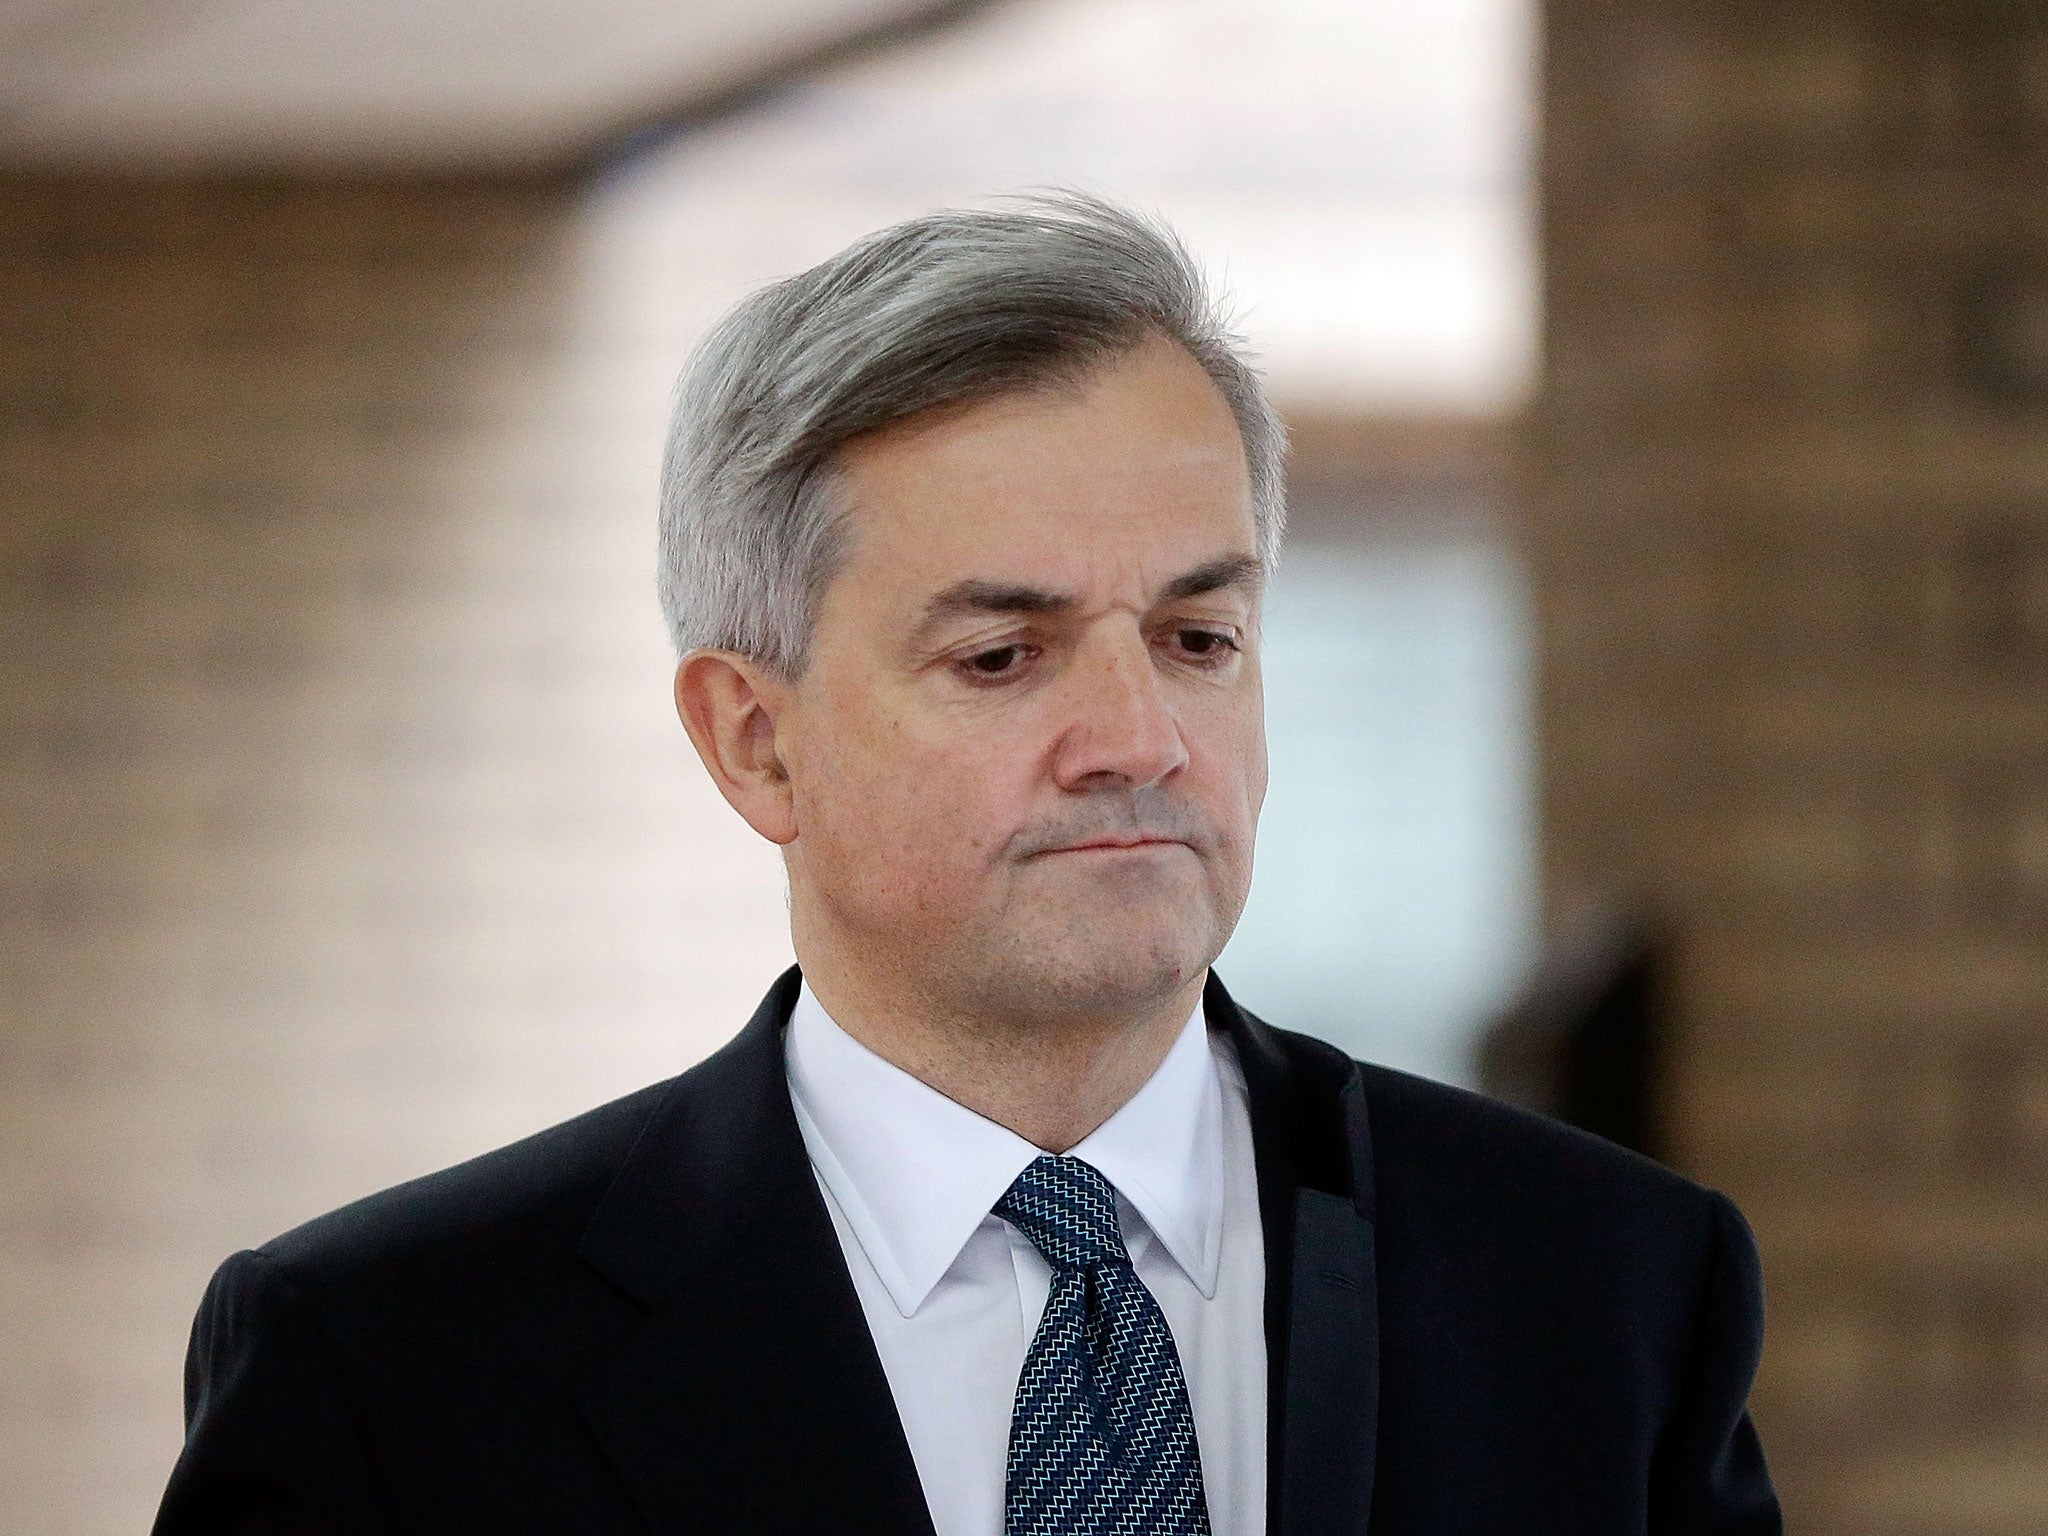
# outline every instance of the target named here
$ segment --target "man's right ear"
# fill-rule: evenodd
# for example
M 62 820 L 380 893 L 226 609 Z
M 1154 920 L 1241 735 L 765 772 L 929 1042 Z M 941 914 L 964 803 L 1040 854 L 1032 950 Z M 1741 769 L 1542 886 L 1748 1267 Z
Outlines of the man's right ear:
M 724 797 L 759 834 L 778 845 L 790 844 L 797 835 L 792 787 L 777 748 L 777 727 L 791 696 L 791 685 L 735 652 L 706 649 L 684 655 L 675 674 L 674 693 L 677 712 L 704 765 Z

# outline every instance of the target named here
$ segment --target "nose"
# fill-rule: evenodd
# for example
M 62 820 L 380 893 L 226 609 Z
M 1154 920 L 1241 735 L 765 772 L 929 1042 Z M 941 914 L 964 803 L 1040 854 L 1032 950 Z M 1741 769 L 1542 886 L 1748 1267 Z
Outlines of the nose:
M 1165 779 L 1189 761 L 1179 722 L 1163 693 L 1162 682 L 1143 637 L 1132 632 L 1083 647 L 1069 672 L 1066 705 L 1069 720 L 1057 747 L 1054 778 L 1061 788 L 1076 792 L 1147 787 Z

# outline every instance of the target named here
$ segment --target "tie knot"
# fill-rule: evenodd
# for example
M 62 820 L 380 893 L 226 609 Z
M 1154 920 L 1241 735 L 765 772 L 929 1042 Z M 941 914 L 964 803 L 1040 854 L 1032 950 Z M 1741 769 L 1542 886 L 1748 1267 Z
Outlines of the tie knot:
M 1075 1157 L 1041 1155 L 1020 1174 L 994 1208 L 995 1214 L 1013 1223 L 1031 1239 L 1054 1270 L 1070 1270 L 1102 1263 L 1129 1263 L 1120 1230 L 1115 1192 L 1106 1178 L 1091 1165 Z

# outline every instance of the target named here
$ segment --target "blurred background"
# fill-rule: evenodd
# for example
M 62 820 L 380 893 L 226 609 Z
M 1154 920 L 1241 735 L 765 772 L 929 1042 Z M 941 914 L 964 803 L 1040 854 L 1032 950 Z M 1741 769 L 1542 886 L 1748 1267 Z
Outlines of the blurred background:
M 2048 195 L 2048 7 L 2019 0 L 1812 0 L 1762 7 L 1665 0 L 695 0 L 354 0 L 0 0 L 0 1510 L 8 1530 L 87 1536 L 145 1529 L 177 1447 L 185 1328 L 217 1260 L 354 1195 L 484 1149 L 688 1065 L 733 1033 L 788 955 L 779 864 L 716 799 L 673 719 L 652 579 L 654 482 L 668 387 L 696 335 L 737 296 L 901 215 L 1053 182 L 1105 191 L 1167 215 L 1232 293 L 1295 434 L 1293 529 L 1267 635 L 1274 777 L 1251 908 L 1220 969 L 1253 1008 L 1382 1061 L 1520 1098 L 1616 1136 L 1736 1195 L 1759 1232 L 1772 1326 L 1756 1408 L 1794 1529 L 1818 1536 L 1983 1536 L 2048 1530 Z

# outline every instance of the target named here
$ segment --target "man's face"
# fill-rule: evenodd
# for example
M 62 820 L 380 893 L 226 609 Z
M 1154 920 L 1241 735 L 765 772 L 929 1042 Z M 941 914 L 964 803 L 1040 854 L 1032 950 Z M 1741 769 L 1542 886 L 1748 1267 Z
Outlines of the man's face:
M 849 556 L 824 596 L 809 665 L 786 705 L 775 737 L 789 780 L 797 837 L 787 846 L 799 934 L 816 921 L 861 959 L 943 1004 L 993 1018 L 1088 1016 L 1167 996 L 1201 973 L 1227 940 L 1247 895 L 1266 765 L 1258 652 L 1259 582 L 1246 467 L 1237 425 L 1213 383 L 1185 350 L 1160 339 L 1106 363 L 1073 387 L 995 400 L 911 423 L 854 445 L 841 457 L 839 487 L 853 524 Z

